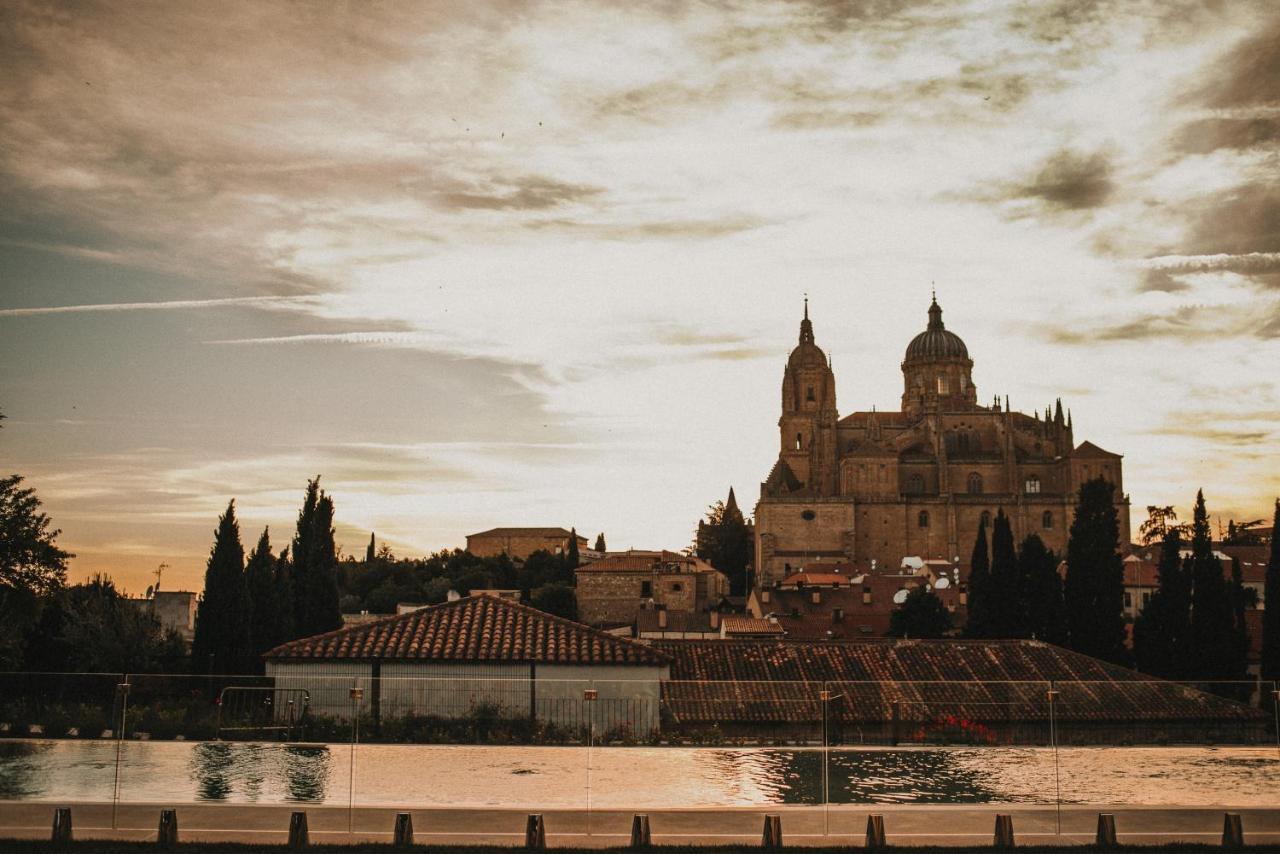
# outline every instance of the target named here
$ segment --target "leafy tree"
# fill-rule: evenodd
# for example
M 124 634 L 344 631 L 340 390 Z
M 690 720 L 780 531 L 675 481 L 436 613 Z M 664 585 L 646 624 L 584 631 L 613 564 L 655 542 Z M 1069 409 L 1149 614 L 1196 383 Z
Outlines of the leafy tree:
M 967 588 L 967 608 L 968 614 L 965 630 L 965 636 L 973 638 L 991 638 L 995 629 L 991 598 L 991 581 L 990 564 L 986 531 L 986 520 L 984 516 L 980 522 L 971 556 Z
M 1244 678 L 1244 673 L 1234 653 L 1232 600 L 1221 564 L 1213 552 L 1210 527 L 1202 491 L 1198 491 L 1192 524 L 1191 553 L 1188 559 L 1188 568 L 1192 585 L 1189 647 L 1190 679 L 1207 681 L 1222 681 Z
M 997 512 L 992 531 L 990 579 L 987 595 L 992 638 L 1016 638 L 1025 636 L 1024 614 L 1020 606 L 1021 595 L 1018 563 L 1010 521 L 1000 508 Z
M 1188 525 L 1177 523 L 1177 514 L 1172 505 L 1161 506 L 1147 505 L 1148 519 L 1142 523 L 1139 529 L 1139 542 L 1143 545 L 1150 545 L 1164 540 L 1167 533 L 1171 530 L 1175 530 L 1184 538 L 1189 534 Z
M 56 590 L 47 596 L 24 661 L 25 669 L 36 672 L 187 672 L 185 645 L 178 633 L 163 628 L 146 600 L 128 600 L 119 592 L 110 578 L 98 574 L 86 583 Z
M 1276 499 L 1275 506 L 1273 528 L 1268 565 L 1265 576 L 1264 590 L 1263 631 L 1261 650 L 1261 678 L 1265 680 L 1280 681 L 1280 539 L 1277 535 L 1280 531 L 1280 499 Z
M 1021 543 L 1018 553 L 1018 569 L 1021 610 L 1025 615 L 1025 631 L 1027 635 L 1045 642 L 1060 645 L 1067 641 L 1067 630 L 1062 581 L 1058 573 L 1058 556 L 1048 549 L 1038 535 L 1031 534 Z
M 1119 524 L 1114 498 L 1115 485 L 1101 477 L 1084 482 L 1080 489 L 1067 547 L 1067 571 L 1064 590 L 1070 646 L 1077 651 L 1107 661 L 1123 664 L 1128 658 L 1123 607 L 1123 565 L 1119 550 Z
M 546 550 L 541 549 L 533 552 L 523 562 L 521 588 L 527 592 L 546 585 L 555 584 L 571 585 L 573 581 L 573 571 L 569 569 L 563 556 L 553 554 Z
M 754 554 L 754 539 L 752 531 L 737 504 L 732 486 L 726 502 L 717 502 L 709 507 L 706 518 L 698 523 L 693 550 L 696 556 L 708 562 L 729 579 L 731 596 L 745 595 L 751 584 L 749 570 Z
M 338 602 L 337 567 L 338 560 L 333 527 L 334 509 L 332 499 L 319 488 L 319 475 L 309 482 L 302 509 L 299 514 L 292 552 L 292 579 L 294 590 L 294 628 L 297 636 L 305 637 L 337 629 L 341 626 L 341 613 Z
M 1228 545 L 1261 545 L 1262 541 L 1256 529 L 1263 523 L 1262 518 L 1238 523 L 1233 520 L 1229 520 L 1227 537 L 1222 542 Z
M 596 538 L 593 550 L 600 553 L 603 553 L 607 551 L 605 538 L 603 533 L 601 531 Z
M 578 544 L 578 536 L 576 533 L 576 528 L 571 528 L 568 547 L 566 557 L 566 567 L 570 570 L 576 569 L 580 564 L 580 556 Z
M 1137 667 L 1143 672 L 1169 679 L 1186 678 L 1190 653 L 1191 580 L 1181 554 L 1183 543 L 1180 527 L 1168 527 L 1164 534 L 1157 572 L 1157 588 L 1135 621 L 1134 628 L 1134 650 Z
M 40 511 L 41 503 L 32 488 L 22 488 L 22 478 L 16 475 L 0 478 L 0 669 L 12 669 L 19 666 L 28 631 L 39 609 L 40 599 L 62 588 L 65 582 L 67 562 L 73 555 L 57 547 L 55 540 L 60 533 L 58 529 L 50 530 L 48 516 Z
M 268 528 L 264 529 L 257 544 L 248 557 L 245 573 L 250 609 L 250 650 L 254 672 L 262 665 L 260 655 L 289 639 L 281 632 L 280 613 L 289 601 L 282 597 L 277 581 L 277 566 L 279 561 L 272 553 Z
M 536 609 L 572 620 L 578 620 L 578 610 L 575 592 L 572 587 L 562 584 L 551 584 L 539 588 L 532 593 L 530 604 Z
M 204 589 L 198 607 L 192 653 L 195 666 L 211 673 L 237 674 L 246 673 L 251 665 L 250 604 L 245 575 L 244 554 L 232 500 L 220 518 L 204 579 Z
M 904 602 L 891 613 L 888 635 L 894 637 L 925 639 L 942 638 L 952 628 L 952 618 L 950 612 L 929 586 L 917 586 L 909 592 Z

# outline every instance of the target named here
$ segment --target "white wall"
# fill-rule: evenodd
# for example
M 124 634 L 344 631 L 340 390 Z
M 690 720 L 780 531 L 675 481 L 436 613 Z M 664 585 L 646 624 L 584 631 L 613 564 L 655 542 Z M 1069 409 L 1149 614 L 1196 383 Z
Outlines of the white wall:
M 367 663 L 333 662 L 266 662 L 266 675 L 275 679 L 275 688 L 304 689 L 309 693 L 309 710 L 312 715 L 349 719 L 352 711 L 351 688 L 355 687 L 364 688 L 363 708 L 367 713 L 370 700 L 371 665 Z

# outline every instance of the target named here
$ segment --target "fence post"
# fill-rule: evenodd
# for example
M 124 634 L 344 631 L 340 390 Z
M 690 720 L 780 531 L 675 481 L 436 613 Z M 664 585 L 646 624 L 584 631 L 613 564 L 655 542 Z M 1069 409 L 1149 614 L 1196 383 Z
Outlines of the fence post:
M 1114 814 L 1099 813 L 1098 818 L 1095 843 L 1096 847 L 1113 847 L 1117 845 L 1116 831 Z
M 870 849 L 883 848 L 887 846 L 884 827 L 884 819 L 883 815 L 873 814 L 868 816 L 866 831 L 865 847 Z
M 652 846 L 651 838 L 649 816 L 646 814 L 634 814 L 631 831 L 630 848 L 647 848 Z
M 302 848 L 309 845 L 309 833 L 306 813 L 302 811 L 296 811 L 291 814 L 289 827 L 288 846 L 292 848 Z
M 163 809 L 160 814 L 157 837 L 157 844 L 161 846 L 167 846 L 176 844 L 178 840 L 178 823 L 176 809 Z
M 51 842 L 56 843 L 67 843 L 72 841 L 73 835 L 72 816 L 71 809 L 67 807 L 55 808 L 53 820 Z
M 1014 834 L 1011 815 L 1007 814 L 997 814 L 995 819 L 994 838 L 994 847 L 999 848 L 1011 848 L 1015 847 Z
M 781 816 L 776 814 L 765 814 L 764 820 L 761 845 L 765 848 L 779 848 L 783 847 L 783 843 L 781 825 Z
M 529 849 L 546 849 L 545 826 L 542 814 L 528 814 L 525 838 L 525 847 Z
M 407 847 L 413 845 L 414 834 L 411 813 L 398 813 L 395 820 L 393 844 L 398 847 Z
M 1239 848 L 1244 846 L 1244 837 L 1241 818 L 1240 814 L 1225 813 L 1224 818 L 1224 826 L 1222 840 L 1223 847 L 1232 848 Z

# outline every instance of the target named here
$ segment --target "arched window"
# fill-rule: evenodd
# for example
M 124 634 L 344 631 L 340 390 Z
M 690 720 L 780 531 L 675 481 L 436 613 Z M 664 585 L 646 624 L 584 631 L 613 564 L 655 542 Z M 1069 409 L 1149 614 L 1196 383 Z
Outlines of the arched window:
M 975 495 L 983 494 L 983 480 L 981 475 L 977 472 L 973 472 L 968 475 L 967 484 L 967 490 L 968 494 Z
M 986 527 L 990 527 L 991 521 L 991 516 L 990 512 L 984 510 L 981 514 L 980 518 L 981 520 L 981 524 Z
M 1033 474 L 1027 477 L 1025 483 L 1025 492 L 1028 494 L 1039 494 L 1041 490 L 1041 483 L 1040 479 L 1037 475 Z
M 906 481 L 906 492 L 909 494 L 922 494 L 924 491 L 924 480 L 921 474 L 911 474 Z
M 814 390 L 812 385 L 809 385 L 807 388 L 806 400 L 811 402 L 815 400 Z
M 937 390 L 938 394 L 943 395 L 949 394 L 949 382 L 947 376 L 937 376 Z
M 1042 527 L 1045 529 L 1053 529 L 1053 514 L 1049 511 L 1045 511 L 1042 516 Z
M 929 512 L 921 510 L 918 515 L 918 528 L 929 528 Z

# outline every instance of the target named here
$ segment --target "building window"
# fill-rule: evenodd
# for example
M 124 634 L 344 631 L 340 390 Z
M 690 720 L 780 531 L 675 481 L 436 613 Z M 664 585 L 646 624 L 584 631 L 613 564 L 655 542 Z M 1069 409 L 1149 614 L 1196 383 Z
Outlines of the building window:
M 984 510 L 981 514 L 980 519 L 981 525 L 985 527 L 989 527 L 991 523 L 991 516 L 990 512 Z
M 1028 494 L 1039 494 L 1041 491 L 1041 482 L 1039 477 L 1035 474 L 1028 476 L 1025 482 L 1025 492 Z
M 920 494 L 924 492 L 924 480 L 921 474 L 912 474 L 907 478 L 906 485 L 906 491 L 910 494 Z
M 1124 594 L 1124 607 L 1128 609 L 1132 608 L 1132 594 L 1127 590 Z
M 949 394 L 949 384 L 947 376 L 939 376 L 937 379 L 937 390 L 938 394 L 943 395 Z
M 963 455 L 970 452 L 970 435 L 964 431 L 956 435 L 956 446 L 959 453 Z
M 683 588 L 682 583 L 678 582 L 673 582 L 670 587 L 672 592 L 682 592 Z
M 797 432 L 795 442 L 795 450 L 802 450 L 802 435 Z
M 969 474 L 967 482 L 967 490 L 968 494 L 975 495 L 983 494 L 983 480 L 980 474 L 974 472 Z
M 1047 529 L 1053 529 L 1053 514 L 1049 511 L 1045 511 L 1042 516 L 1042 528 Z
M 920 511 L 918 515 L 918 528 L 929 528 L 929 515 L 928 511 Z
M 816 517 L 816 512 L 810 509 L 804 509 L 801 514 L 801 518 L 805 521 L 813 521 Z
M 814 390 L 812 385 L 807 387 L 806 400 L 811 402 L 815 400 Z
M 641 581 L 641 592 L 640 594 L 642 598 L 652 598 L 652 581 Z

